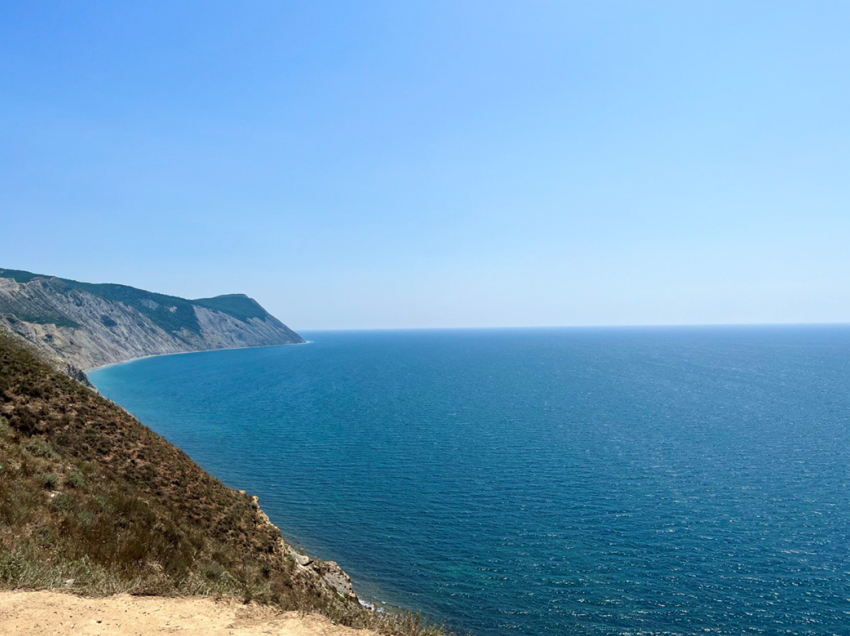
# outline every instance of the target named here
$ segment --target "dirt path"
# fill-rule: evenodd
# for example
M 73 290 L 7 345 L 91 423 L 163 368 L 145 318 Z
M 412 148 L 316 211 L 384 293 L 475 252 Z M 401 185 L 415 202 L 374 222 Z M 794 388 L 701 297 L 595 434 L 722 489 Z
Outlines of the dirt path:
M 0 592 L 0 633 L 4 636 L 42 636 L 65 635 L 100 636 L 151 636 L 158 635 L 200 636 L 376 636 L 373 632 L 352 629 L 335 625 L 325 618 L 313 615 L 302 616 L 294 612 L 282 613 L 256 605 L 246 605 L 233 601 L 219 601 L 209 598 L 183 598 L 139 597 L 124 595 L 94 599 L 88 599 L 68 594 L 49 592 L 16 592 Z

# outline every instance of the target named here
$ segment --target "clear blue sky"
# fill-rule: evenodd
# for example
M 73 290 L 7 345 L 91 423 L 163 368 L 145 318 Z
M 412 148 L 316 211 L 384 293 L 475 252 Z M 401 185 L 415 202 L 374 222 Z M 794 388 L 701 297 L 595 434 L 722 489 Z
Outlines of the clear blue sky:
M 850 3 L 842 1 L 478 1 L 464 0 L 296 2 L 7 2 L 0 9 L 0 265 L 98 282 L 120 282 L 188 298 L 245 291 L 296 329 L 331 328 L 850 321 Z

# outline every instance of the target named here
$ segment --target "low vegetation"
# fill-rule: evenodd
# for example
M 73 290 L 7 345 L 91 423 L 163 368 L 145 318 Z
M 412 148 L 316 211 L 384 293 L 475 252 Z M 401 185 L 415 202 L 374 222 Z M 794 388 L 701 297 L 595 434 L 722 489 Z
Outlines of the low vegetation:
M 269 315 L 261 305 L 249 297 L 243 294 L 228 294 L 211 298 L 197 299 L 192 301 L 194 304 L 228 314 L 240 320 L 245 321 L 255 318 L 264 319 Z
M 370 612 L 337 592 L 313 572 L 300 568 L 288 552 L 277 528 L 269 524 L 251 496 L 228 488 L 193 463 L 189 457 L 115 405 L 40 361 L 12 336 L 0 333 L 0 587 L 43 589 L 59 588 L 90 595 L 121 593 L 167 595 L 222 595 L 272 604 L 286 610 L 318 612 L 348 626 L 369 627 L 385 634 L 415 635 L 440 634 L 440 629 L 424 625 L 418 616 Z

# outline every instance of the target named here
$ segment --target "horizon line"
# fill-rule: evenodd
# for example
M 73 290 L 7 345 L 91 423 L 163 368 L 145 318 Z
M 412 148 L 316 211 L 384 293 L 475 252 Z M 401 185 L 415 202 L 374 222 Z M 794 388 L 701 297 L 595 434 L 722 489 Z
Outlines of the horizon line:
M 312 327 L 295 329 L 296 332 L 321 331 L 418 331 L 495 330 L 548 329 L 615 329 L 690 328 L 755 327 L 805 327 L 810 326 L 835 327 L 850 326 L 850 321 L 844 322 L 780 322 L 704 323 L 681 323 L 607 324 L 598 325 L 590 324 L 568 325 L 519 325 L 497 326 L 426 327 Z

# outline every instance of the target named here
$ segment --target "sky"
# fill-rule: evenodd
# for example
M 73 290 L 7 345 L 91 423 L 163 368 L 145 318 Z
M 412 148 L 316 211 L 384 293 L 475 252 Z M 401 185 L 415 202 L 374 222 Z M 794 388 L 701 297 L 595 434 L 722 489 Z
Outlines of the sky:
M 295 329 L 850 322 L 850 3 L 842 1 L 633 1 L 450 0 L 83 2 L 5 0 L 0 7 L 0 266 L 95 282 L 116 282 L 189 298 L 245 292 Z

